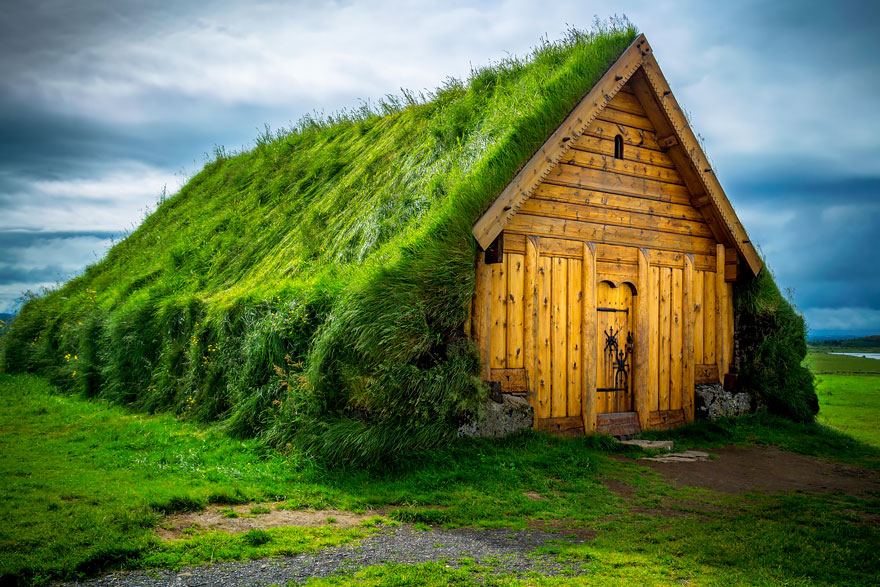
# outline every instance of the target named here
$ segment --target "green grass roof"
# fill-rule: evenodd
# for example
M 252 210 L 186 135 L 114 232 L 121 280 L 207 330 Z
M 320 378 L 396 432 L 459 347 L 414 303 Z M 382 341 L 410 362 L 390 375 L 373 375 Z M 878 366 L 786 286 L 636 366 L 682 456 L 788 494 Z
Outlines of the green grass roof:
M 220 419 L 242 434 L 275 431 L 280 439 L 300 421 L 310 420 L 330 451 L 346 444 L 339 437 L 384 451 L 412 444 L 412 428 L 419 428 L 427 441 L 440 437 L 429 429 L 449 430 L 460 413 L 481 397 L 477 354 L 462 334 L 472 293 L 476 246 L 469 228 L 526 161 L 635 38 L 637 30 L 627 23 L 586 33 L 572 29 L 561 41 L 542 43 L 525 58 L 512 58 L 473 71 L 467 82 L 450 79 L 426 99 L 408 94 L 322 120 L 305 119 L 296 128 L 258 137 L 254 149 L 234 155 L 219 149 L 216 158 L 86 273 L 23 309 L 5 345 L 7 369 L 41 369 L 66 385 L 149 410 L 170 409 L 202 419 Z M 337 436 L 325 433 L 331 420 L 340 432 Z

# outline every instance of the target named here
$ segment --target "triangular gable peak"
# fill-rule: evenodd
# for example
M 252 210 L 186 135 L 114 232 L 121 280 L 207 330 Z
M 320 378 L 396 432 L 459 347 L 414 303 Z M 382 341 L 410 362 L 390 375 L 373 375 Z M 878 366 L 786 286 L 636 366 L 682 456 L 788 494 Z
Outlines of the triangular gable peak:
M 762 262 L 712 170 L 703 151 L 674 96 L 654 57 L 653 52 L 644 35 L 640 35 L 577 105 L 559 127 L 523 167 L 473 226 L 473 235 L 485 250 L 504 229 L 517 212 L 600 113 L 626 85 L 631 89 L 656 131 L 657 142 L 673 162 L 689 192 L 691 204 L 698 208 L 718 241 L 737 250 L 755 276 L 761 270 Z

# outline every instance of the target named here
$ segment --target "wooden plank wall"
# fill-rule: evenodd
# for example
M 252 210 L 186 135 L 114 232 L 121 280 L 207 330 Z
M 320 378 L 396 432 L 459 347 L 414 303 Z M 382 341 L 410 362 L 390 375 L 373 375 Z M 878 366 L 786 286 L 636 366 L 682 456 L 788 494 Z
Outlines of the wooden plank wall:
M 573 418 L 592 419 L 596 413 L 614 411 L 604 398 L 589 398 L 589 387 L 595 388 L 595 365 L 590 365 L 587 357 L 601 351 L 597 325 L 585 303 L 595 306 L 595 286 L 604 279 L 616 285 L 629 282 L 644 300 L 627 302 L 647 315 L 638 328 L 649 340 L 640 347 L 649 355 L 640 378 L 648 388 L 642 399 L 652 415 L 640 414 L 641 422 L 660 428 L 693 419 L 693 382 L 721 381 L 732 360 L 732 284 L 724 280 L 730 264 L 725 247 L 714 240 L 710 227 L 690 201 L 690 195 L 674 164 L 659 146 L 653 126 L 629 88 L 623 88 L 505 227 L 503 263 L 486 265 L 479 259 L 470 333 L 480 345 L 487 380 L 493 370 L 523 369 L 536 415 L 546 429 L 573 430 Z M 614 159 L 614 139 L 619 133 L 624 139 L 624 159 Z M 584 343 L 592 331 L 597 338 Z M 640 247 L 643 263 L 640 276 Z

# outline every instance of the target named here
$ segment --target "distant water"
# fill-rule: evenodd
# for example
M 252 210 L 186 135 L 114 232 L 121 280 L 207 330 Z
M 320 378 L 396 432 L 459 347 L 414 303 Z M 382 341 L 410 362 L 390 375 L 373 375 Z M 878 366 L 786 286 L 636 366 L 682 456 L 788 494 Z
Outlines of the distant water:
M 880 360 L 880 353 L 868 353 L 846 352 L 833 352 L 829 354 L 831 354 L 852 356 L 861 357 L 872 359 Z

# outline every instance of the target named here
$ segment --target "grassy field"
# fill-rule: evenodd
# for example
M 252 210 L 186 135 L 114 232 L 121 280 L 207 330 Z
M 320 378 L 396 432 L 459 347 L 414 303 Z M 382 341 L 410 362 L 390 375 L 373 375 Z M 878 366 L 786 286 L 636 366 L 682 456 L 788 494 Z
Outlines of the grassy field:
M 549 552 L 571 566 L 587 566 L 593 584 L 804 585 L 856 585 L 869 583 L 880 563 L 876 547 L 880 532 L 852 512 L 880 513 L 879 501 L 841 495 L 733 496 L 700 489 L 674 487 L 632 461 L 611 458 L 621 447 L 608 438 L 557 439 L 531 433 L 503 441 L 467 441 L 425 454 L 418 462 L 394 471 L 326 471 L 296 453 L 279 453 L 165 416 L 134 415 L 111 405 L 60 394 L 39 377 L 0 375 L 0 516 L 0 583 L 42 583 L 123 568 L 166 567 L 284 554 L 357 540 L 382 526 L 397 521 L 431 525 L 526 528 L 545 520 L 595 531 L 596 538 L 582 544 L 559 543 Z M 208 503 L 235 503 L 280 500 L 284 507 L 338 508 L 356 511 L 384 507 L 387 517 L 359 527 L 277 528 L 263 535 L 202 533 L 178 542 L 161 542 L 153 532 L 163 513 L 199 509 Z M 675 433 L 678 446 L 716 446 L 732 443 L 769 443 L 880 469 L 880 451 L 822 427 L 754 417 L 717 425 L 701 425 Z M 480 580 L 508 583 L 476 568 L 460 570 L 429 565 L 372 567 L 351 578 L 328 582 L 386 584 L 392 577 L 401 584 L 471 584 Z M 627 504 L 601 482 L 607 477 L 629 484 L 635 493 Z M 683 515 L 663 516 L 644 513 L 663 504 L 677 504 Z M 545 579 L 556 585 L 573 579 Z M 530 499 L 533 492 L 548 498 Z
M 807 363 L 812 372 L 816 373 L 816 385 L 821 407 L 818 419 L 821 423 L 831 426 L 880 449 L 880 360 L 818 352 L 811 352 L 807 358 Z

